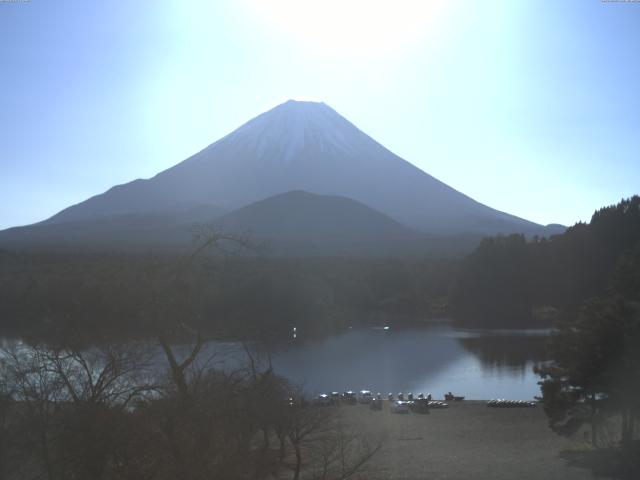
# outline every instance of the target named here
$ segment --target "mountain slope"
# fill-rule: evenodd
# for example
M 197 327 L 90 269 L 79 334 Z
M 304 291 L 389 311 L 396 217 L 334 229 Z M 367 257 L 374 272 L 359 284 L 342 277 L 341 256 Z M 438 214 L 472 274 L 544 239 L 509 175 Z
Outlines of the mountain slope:
M 177 247 L 183 247 L 192 241 L 192 228 L 195 223 L 208 223 L 221 216 L 225 212 L 214 205 L 201 205 L 197 206 L 182 206 L 174 211 L 113 214 L 74 219 L 63 222 L 42 222 L 28 226 L 11 228 L 0 232 L 0 245 L 13 248 L 45 248 L 100 249 L 137 249 Z
M 195 155 L 147 180 L 138 180 L 114 187 L 108 191 L 66 209 L 49 219 L 46 223 L 59 223 L 111 215 L 146 212 L 174 208 L 176 203 L 215 204 L 229 211 L 268 197 L 293 190 L 302 190 L 319 194 L 343 196 L 351 198 L 379 211 L 408 226 L 433 234 L 487 234 L 521 232 L 529 234 L 546 234 L 544 227 L 483 205 L 446 185 L 391 152 L 362 132 L 324 103 L 288 101 L 260 115 Z
M 426 246 L 424 235 L 402 225 L 389 217 L 354 200 L 343 197 L 319 195 L 301 191 L 292 191 L 262 200 L 221 216 L 218 209 L 200 208 L 176 215 L 144 213 L 113 215 L 55 223 L 49 222 L 26 227 L 19 227 L 0 232 L 0 245 L 26 248 L 83 249 L 112 250 L 189 248 L 193 239 L 192 235 L 194 223 L 206 223 L 212 225 L 219 231 L 247 236 L 264 246 L 262 254 L 282 256 L 305 256 L 350 255 L 359 256 L 389 254 L 398 255 L 423 254 Z

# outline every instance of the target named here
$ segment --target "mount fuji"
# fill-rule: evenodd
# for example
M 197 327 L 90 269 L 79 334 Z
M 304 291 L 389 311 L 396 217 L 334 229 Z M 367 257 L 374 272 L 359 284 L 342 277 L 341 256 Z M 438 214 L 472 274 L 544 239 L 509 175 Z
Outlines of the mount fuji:
M 486 206 L 457 191 L 396 155 L 374 140 L 324 103 L 294 101 L 290 100 L 258 116 L 196 154 L 149 179 L 140 179 L 118 186 L 63 210 L 49 219 L 31 226 L 10 229 L 0 233 L 0 244 L 47 243 L 91 242 L 89 231 L 99 230 L 101 239 L 116 231 L 118 239 L 126 239 L 129 232 L 144 245 L 147 235 L 139 233 L 148 225 L 150 241 L 169 237 L 179 241 L 180 235 L 162 235 L 162 228 L 177 232 L 190 222 L 211 220 L 277 195 L 298 190 L 319 196 L 313 202 L 339 198 L 357 203 L 361 213 L 363 207 L 376 213 L 367 217 L 373 222 L 384 218 L 388 228 L 391 221 L 399 229 L 393 236 L 409 231 L 433 236 L 454 235 L 481 235 L 516 233 L 547 235 L 561 231 L 561 227 L 543 226 Z M 311 223 L 318 211 L 331 216 L 331 209 L 317 209 L 307 213 Z M 275 225 L 278 215 L 286 212 L 270 209 Z M 269 223 L 263 212 L 260 223 Z M 325 233 L 339 236 L 339 231 Z M 253 228 L 250 221 L 245 227 Z M 235 217 L 248 219 L 247 215 Z

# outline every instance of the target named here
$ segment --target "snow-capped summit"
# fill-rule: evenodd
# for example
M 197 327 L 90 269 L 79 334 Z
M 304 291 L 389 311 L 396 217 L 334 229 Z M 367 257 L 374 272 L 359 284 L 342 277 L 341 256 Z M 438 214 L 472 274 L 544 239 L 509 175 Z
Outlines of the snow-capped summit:
M 235 143 L 249 142 L 253 144 L 259 157 L 266 156 L 273 156 L 273 148 L 278 149 L 278 159 L 284 163 L 292 160 L 306 149 L 315 148 L 328 152 L 348 152 L 357 148 L 358 143 L 362 140 L 362 133 L 326 104 L 319 102 L 290 100 L 258 116 L 215 144 L 228 142 Z
M 114 187 L 108 191 L 64 210 L 47 221 L 53 223 L 94 218 L 106 215 L 167 211 L 175 212 L 181 206 L 214 205 L 228 211 L 295 189 L 323 195 L 335 195 L 353 199 L 381 212 L 406 225 L 430 233 L 544 233 L 541 226 L 485 206 L 444 184 L 391 152 L 368 136 L 326 104 L 322 103 L 290 100 L 258 116 L 191 157 L 147 180 L 138 180 Z

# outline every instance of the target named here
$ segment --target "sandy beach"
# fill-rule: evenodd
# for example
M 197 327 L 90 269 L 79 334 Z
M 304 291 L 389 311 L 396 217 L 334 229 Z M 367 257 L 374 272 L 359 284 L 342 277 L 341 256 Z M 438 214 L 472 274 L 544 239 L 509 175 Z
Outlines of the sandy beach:
M 566 480 L 592 478 L 589 471 L 568 466 L 559 454 L 562 450 L 585 446 L 581 440 L 570 440 L 557 436 L 548 427 L 545 415 L 541 408 L 488 408 L 483 401 L 450 402 L 450 409 L 432 410 L 428 415 L 391 413 L 386 402 L 382 411 L 374 411 L 363 405 L 338 407 L 346 423 L 355 432 L 374 437 L 384 435 L 386 439 L 383 447 L 362 471 L 361 478 L 372 479 L 416 480 L 421 479 L 485 479 L 489 480 L 510 479 L 561 479 Z

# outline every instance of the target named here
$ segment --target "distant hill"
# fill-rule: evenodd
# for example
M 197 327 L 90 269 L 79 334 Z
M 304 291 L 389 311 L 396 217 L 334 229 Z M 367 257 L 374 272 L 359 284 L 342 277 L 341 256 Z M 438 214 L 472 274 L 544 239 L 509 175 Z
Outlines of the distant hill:
M 389 217 L 358 202 L 344 197 L 312 194 L 304 191 L 292 191 L 259 201 L 225 215 L 214 222 L 221 230 L 235 232 L 247 232 L 256 239 L 267 242 L 269 251 L 282 255 L 372 254 L 379 253 L 406 253 L 408 247 L 414 253 L 424 248 L 424 235 L 397 222 Z

